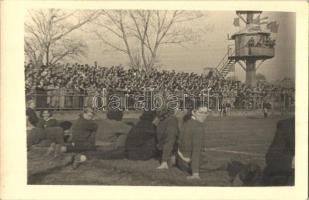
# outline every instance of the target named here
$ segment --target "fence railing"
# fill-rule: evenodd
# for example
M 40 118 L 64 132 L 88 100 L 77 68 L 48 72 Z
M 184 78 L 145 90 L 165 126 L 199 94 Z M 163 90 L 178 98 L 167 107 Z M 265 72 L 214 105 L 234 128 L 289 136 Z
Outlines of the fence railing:
M 119 91 L 111 91 L 107 92 L 106 90 L 96 91 L 79 91 L 58 89 L 57 90 L 34 91 L 26 93 L 27 99 L 35 100 L 37 109 L 40 110 L 44 109 L 61 110 L 80 110 L 87 106 L 96 107 L 97 109 L 106 110 L 108 107 L 119 108 L 123 110 L 134 110 L 146 108 L 151 109 L 157 108 L 160 106 L 168 104 L 179 109 L 187 109 L 193 106 L 197 107 L 202 105 L 207 107 L 212 110 L 220 110 L 224 104 L 224 106 L 230 105 L 232 109 L 240 109 L 251 110 L 262 109 L 265 98 L 269 102 L 274 110 L 287 111 L 294 111 L 294 94 L 274 93 L 268 93 L 266 98 L 264 93 L 253 92 L 246 96 L 239 96 L 229 93 L 220 93 L 206 90 L 201 92 L 198 94 L 188 94 L 183 91 L 179 91 L 172 94 L 168 94 L 161 91 L 150 90 L 146 90 L 142 93 L 137 94 L 133 92 L 123 90 Z

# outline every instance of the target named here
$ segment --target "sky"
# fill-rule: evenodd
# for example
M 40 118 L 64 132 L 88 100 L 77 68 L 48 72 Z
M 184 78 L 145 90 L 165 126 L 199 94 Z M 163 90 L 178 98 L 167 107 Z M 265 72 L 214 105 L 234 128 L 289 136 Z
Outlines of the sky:
M 192 28 L 201 27 L 207 27 L 207 31 L 202 32 L 202 40 L 194 44 L 186 44 L 186 47 L 174 46 L 169 45 L 161 47 L 158 53 L 158 58 L 162 66 L 161 69 L 165 69 L 188 72 L 202 73 L 204 67 L 216 67 L 219 62 L 225 54 L 227 50 L 227 45 L 234 42 L 227 39 L 227 34 L 231 35 L 240 29 L 233 26 L 233 21 L 236 16 L 236 11 L 202 11 L 206 16 L 194 22 L 186 24 Z M 286 12 L 262 12 L 261 17 L 268 16 L 269 21 L 277 21 L 279 24 L 279 32 L 271 36 L 276 39 L 275 54 L 274 58 L 266 60 L 258 69 L 257 72 L 265 75 L 266 79 L 270 81 L 281 79 L 285 77 L 295 79 L 295 14 Z M 88 47 L 88 56 L 80 59 L 80 62 L 91 64 L 97 61 L 100 66 L 127 65 L 128 60 L 126 55 L 115 51 L 104 51 L 104 45 L 100 41 L 85 33 L 78 33 L 87 41 Z M 239 80 L 245 80 L 245 72 L 237 63 L 235 73 Z

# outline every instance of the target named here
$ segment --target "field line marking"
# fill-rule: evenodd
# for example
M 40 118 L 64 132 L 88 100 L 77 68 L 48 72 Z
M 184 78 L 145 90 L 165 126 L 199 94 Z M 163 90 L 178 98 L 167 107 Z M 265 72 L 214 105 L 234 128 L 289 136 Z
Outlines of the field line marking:
M 264 157 L 264 155 L 262 154 L 250 153 L 239 151 L 226 150 L 222 150 L 214 148 L 205 148 L 206 151 L 212 151 L 219 152 L 228 153 L 237 154 L 241 154 L 251 156 Z
M 211 148 L 212 149 L 221 149 L 228 148 L 239 147 L 254 146 L 263 146 L 266 144 L 262 143 L 258 143 L 260 144 L 253 144 L 239 145 L 224 146 L 220 146 Z

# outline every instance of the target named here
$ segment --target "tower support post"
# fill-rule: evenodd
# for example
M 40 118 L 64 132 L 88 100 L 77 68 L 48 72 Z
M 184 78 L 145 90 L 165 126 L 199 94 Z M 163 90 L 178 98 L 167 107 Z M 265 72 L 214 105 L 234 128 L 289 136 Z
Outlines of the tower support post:
M 256 60 L 246 60 L 246 84 L 252 87 L 256 87 Z

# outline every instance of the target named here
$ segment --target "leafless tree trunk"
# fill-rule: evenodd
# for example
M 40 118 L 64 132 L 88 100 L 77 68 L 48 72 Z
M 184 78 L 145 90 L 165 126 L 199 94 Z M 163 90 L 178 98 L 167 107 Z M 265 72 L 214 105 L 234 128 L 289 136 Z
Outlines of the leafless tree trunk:
M 46 65 L 51 65 L 70 57 L 80 56 L 85 54 L 86 43 L 78 39 L 72 39 L 71 33 L 79 29 L 83 26 L 95 19 L 101 14 L 101 11 L 76 11 L 68 12 L 58 9 L 47 9 L 45 10 L 29 10 L 26 22 L 25 23 L 25 53 L 29 60 L 32 60 L 35 64 L 43 63 Z
M 141 10 L 116 10 L 112 11 L 108 10 L 103 10 L 102 15 L 92 23 L 102 28 L 98 30 L 96 26 L 95 34 L 104 44 L 110 47 L 114 50 L 118 51 L 127 55 L 129 59 L 131 67 L 135 67 L 137 65 L 136 61 L 133 57 L 132 49 L 138 49 L 133 53 L 139 54 L 138 58 L 141 58 L 143 68 L 147 71 L 154 67 L 159 49 L 163 45 L 171 45 L 171 44 L 184 46 L 182 45 L 185 43 L 196 40 L 197 33 L 190 29 L 185 27 L 184 23 L 203 17 L 201 13 L 197 12 L 175 11 L 163 11 Z

